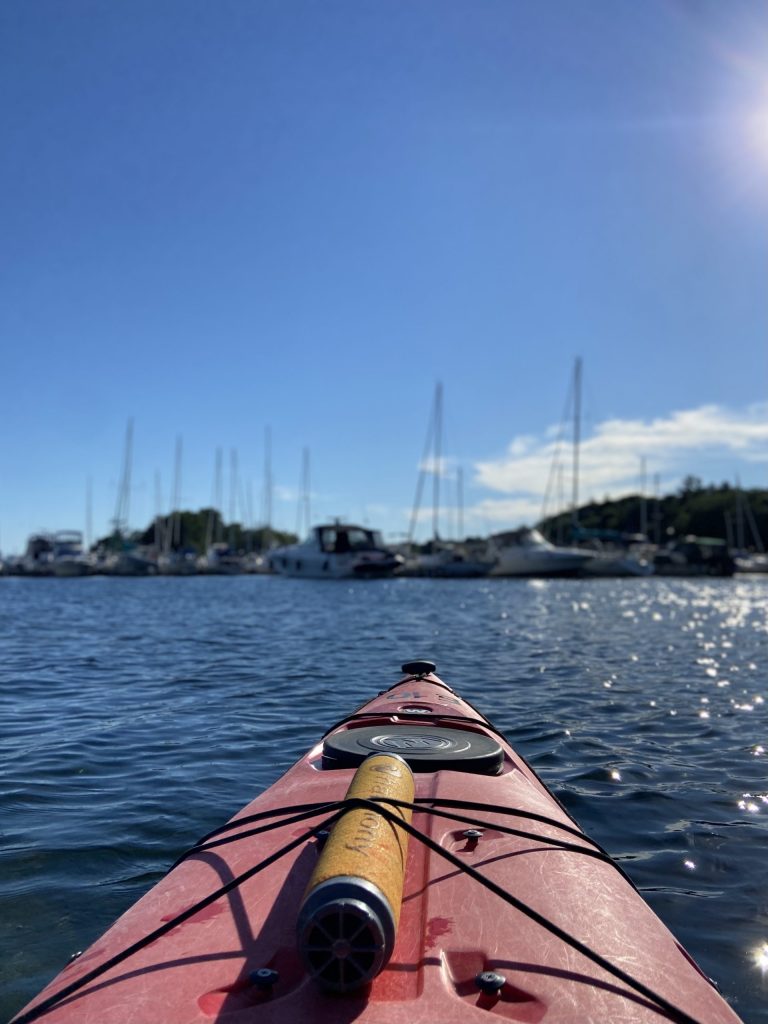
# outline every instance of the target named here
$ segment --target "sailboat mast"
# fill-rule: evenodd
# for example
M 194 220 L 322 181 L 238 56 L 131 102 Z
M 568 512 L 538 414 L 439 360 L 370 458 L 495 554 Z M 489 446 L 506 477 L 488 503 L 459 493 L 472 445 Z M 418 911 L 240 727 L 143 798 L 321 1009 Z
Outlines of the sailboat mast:
M 574 370 L 574 413 L 573 436 L 573 459 L 572 482 L 573 491 L 572 500 L 572 526 L 575 531 L 578 527 L 579 489 L 579 456 L 581 421 L 581 385 L 582 363 L 581 358 L 577 357 Z
M 442 439 L 442 398 L 443 394 L 442 383 L 438 382 L 436 387 L 434 415 L 434 449 L 433 472 L 433 540 L 439 540 L 439 512 L 440 490 L 441 449 Z
M 86 550 L 90 552 L 92 541 L 92 479 L 89 475 L 87 479 L 86 488 Z
M 458 516 L 458 532 L 457 540 L 464 540 L 464 499 L 463 476 L 463 470 L 460 465 L 457 470 L 457 494 Z
M 234 527 L 237 517 L 237 505 L 238 483 L 239 472 L 238 465 L 238 455 L 236 449 L 230 448 L 230 455 L 229 521 L 228 538 L 227 542 L 230 548 L 235 548 L 235 538 Z
M 164 533 L 162 519 L 162 485 L 160 471 L 155 469 L 154 476 L 154 494 L 155 500 L 154 523 L 154 546 L 159 554 L 163 549 L 164 543 L 163 537 Z
M 272 445 L 271 426 L 266 426 L 265 431 L 264 474 L 264 522 L 265 530 L 262 546 L 267 549 L 270 545 L 270 541 L 272 517 Z
M 646 493 L 646 458 L 642 455 L 641 460 L 640 487 L 641 491 L 640 498 L 640 532 L 644 537 L 647 536 L 648 528 L 647 506 Z
M 224 499 L 222 469 L 222 460 L 223 456 L 220 447 L 216 448 L 216 466 L 213 489 L 215 497 L 213 501 L 215 532 L 216 542 L 220 545 L 223 529 L 223 516 L 221 512 L 224 503 Z
M 174 469 L 173 500 L 172 505 L 172 518 L 170 546 L 177 548 L 180 546 L 181 538 L 181 514 L 180 510 L 181 502 L 182 445 L 182 439 L 179 434 L 176 438 Z
M 736 531 L 735 542 L 737 549 L 742 553 L 745 549 L 745 532 L 744 499 L 738 475 L 736 481 L 735 493 L 736 497 Z
M 300 483 L 299 500 L 297 508 L 297 533 L 301 539 L 302 534 L 302 528 L 308 532 L 310 528 L 311 519 L 310 512 L 310 451 L 308 447 L 304 447 L 302 455 L 302 465 Z
M 435 425 L 435 406 L 432 407 L 422 457 L 419 467 L 416 490 L 407 537 L 407 544 L 413 543 L 420 508 L 430 449 L 432 448 Z
M 654 542 L 658 545 L 660 543 L 661 509 L 660 502 L 660 477 L 659 473 L 654 473 Z
M 308 447 L 304 449 L 303 461 L 304 465 L 304 502 L 305 520 L 306 524 L 305 528 L 308 533 L 311 526 L 310 501 L 310 451 Z
M 114 519 L 114 530 L 122 535 L 124 527 L 127 533 L 129 519 L 132 459 L 133 427 L 133 419 L 129 418 L 127 423 L 122 472 Z

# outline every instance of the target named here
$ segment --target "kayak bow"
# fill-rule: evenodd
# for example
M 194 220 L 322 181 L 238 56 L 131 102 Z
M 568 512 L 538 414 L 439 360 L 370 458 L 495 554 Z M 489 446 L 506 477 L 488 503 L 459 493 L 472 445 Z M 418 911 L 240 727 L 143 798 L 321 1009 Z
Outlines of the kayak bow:
M 15 1020 L 21 1024 L 40 1019 L 53 1024 L 236 1024 L 302 1021 L 392 1024 L 466 1024 L 494 1019 L 531 1022 L 737 1022 L 738 1018 L 608 855 L 583 832 L 527 764 L 485 718 L 438 677 L 431 662 L 404 664 L 404 677 L 334 727 L 272 787 L 180 858 L 163 880 L 129 910 L 85 953 L 71 962 Z

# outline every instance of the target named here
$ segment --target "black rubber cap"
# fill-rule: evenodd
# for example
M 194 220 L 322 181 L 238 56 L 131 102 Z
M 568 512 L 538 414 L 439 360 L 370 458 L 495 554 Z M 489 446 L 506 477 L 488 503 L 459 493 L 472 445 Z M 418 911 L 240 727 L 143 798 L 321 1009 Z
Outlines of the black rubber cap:
M 401 667 L 403 673 L 410 675 L 421 676 L 433 673 L 436 669 L 436 664 L 427 660 L 415 660 L 404 663 Z
M 477 986 L 484 994 L 491 995 L 499 992 L 506 982 L 505 976 L 493 971 L 486 971 L 478 974 L 475 978 L 475 982 Z
M 400 755 L 414 772 L 429 772 L 447 769 L 489 775 L 498 774 L 503 762 L 503 751 L 495 738 L 467 730 L 425 725 L 383 725 L 354 728 L 333 734 L 325 739 L 323 747 L 323 765 L 324 769 L 357 767 L 371 753 L 388 753 Z

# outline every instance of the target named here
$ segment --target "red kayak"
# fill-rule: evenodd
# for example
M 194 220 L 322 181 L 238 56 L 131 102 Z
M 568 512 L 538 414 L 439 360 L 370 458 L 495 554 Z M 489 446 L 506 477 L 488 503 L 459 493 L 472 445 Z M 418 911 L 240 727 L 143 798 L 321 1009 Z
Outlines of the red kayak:
M 526 763 L 483 716 L 437 677 L 429 661 L 404 664 L 404 677 L 333 728 L 272 787 L 182 857 L 161 882 L 128 911 L 90 949 L 69 964 L 15 1020 L 87 1024 L 265 1024 L 293 1022 L 443 1024 L 504 1020 L 527 1022 L 735 1022 L 739 1019 L 605 851 L 586 836 Z

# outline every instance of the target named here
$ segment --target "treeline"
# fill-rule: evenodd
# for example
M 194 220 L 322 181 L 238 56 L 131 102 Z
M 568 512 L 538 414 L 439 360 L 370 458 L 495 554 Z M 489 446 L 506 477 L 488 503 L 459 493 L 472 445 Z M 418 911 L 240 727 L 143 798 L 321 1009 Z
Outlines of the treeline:
M 118 529 L 108 536 L 97 541 L 97 546 L 119 548 L 127 541 L 137 544 L 156 546 L 159 550 L 188 551 L 204 555 L 209 544 L 222 543 L 241 554 L 265 550 L 271 546 L 293 543 L 297 540 L 297 535 L 262 525 L 256 528 L 248 528 L 239 523 L 226 523 L 217 509 L 204 508 L 197 511 L 180 511 L 167 516 L 157 517 L 146 529 L 130 533 L 127 537 Z
M 609 530 L 627 534 L 645 533 L 652 542 L 663 543 L 673 538 L 693 535 L 724 540 L 731 547 L 742 547 L 749 550 L 758 550 L 768 545 L 768 490 L 760 489 L 743 490 L 726 483 L 706 486 L 697 478 L 688 476 L 677 494 L 657 498 L 638 495 L 584 505 L 578 509 L 578 527 L 583 530 Z M 569 511 L 543 520 L 540 527 L 550 539 L 570 541 L 573 533 L 573 514 Z
M 742 490 L 724 482 L 721 486 L 703 485 L 697 477 L 687 477 L 678 493 L 657 498 L 637 495 L 591 503 L 579 507 L 577 520 L 579 529 L 609 531 L 625 534 L 646 534 L 650 540 L 659 543 L 688 535 L 721 539 L 731 547 L 759 550 L 768 547 L 768 489 Z M 209 507 L 195 511 L 181 511 L 166 517 L 159 517 L 145 529 L 126 536 L 118 530 L 98 541 L 96 546 L 118 548 L 128 540 L 134 543 L 155 546 L 162 550 L 205 552 L 209 543 L 223 543 L 239 553 L 259 552 L 275 545 L 296 543 L 296 534 L 263 526 L 248 529 L 239 523 L 226 523 L 218 511 Z M 573 516 L 571 510 L 542 520 L 538 525 L 548 538 L 558 543 L 566 543 L 573 539 Z

